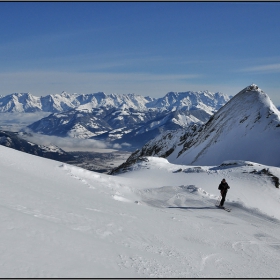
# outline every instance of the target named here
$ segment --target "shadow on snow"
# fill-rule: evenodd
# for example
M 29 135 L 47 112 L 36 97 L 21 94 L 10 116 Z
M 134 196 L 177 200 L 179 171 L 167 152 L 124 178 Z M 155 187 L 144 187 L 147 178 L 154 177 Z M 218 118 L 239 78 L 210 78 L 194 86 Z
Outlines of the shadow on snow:
M 218 208 L 214 206 L 210 207 L 209 206 L 203 207 L 186 207 L 174 206 L 170 206 L 166 208 L 173 208 L 184 209 L 188 210 L 193 209 L 218 209 Z

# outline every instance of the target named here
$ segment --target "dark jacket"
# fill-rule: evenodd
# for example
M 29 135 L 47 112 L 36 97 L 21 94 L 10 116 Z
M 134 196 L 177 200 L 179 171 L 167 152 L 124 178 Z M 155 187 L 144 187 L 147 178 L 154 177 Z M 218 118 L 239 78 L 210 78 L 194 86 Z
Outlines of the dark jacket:
M 228 182 L 223 183 L 225 182 L 221 182 L 218 188 L 220 190 L 221 190 L 222 193 L 226 193 L 229 188 L 230 188 L 228 184 L 226 183 Z

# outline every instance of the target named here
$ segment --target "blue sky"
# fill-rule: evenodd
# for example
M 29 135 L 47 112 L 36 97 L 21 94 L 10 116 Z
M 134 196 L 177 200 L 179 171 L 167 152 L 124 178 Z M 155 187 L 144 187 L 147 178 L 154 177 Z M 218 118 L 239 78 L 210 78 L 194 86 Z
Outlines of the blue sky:
M 265 2 L 109 2 L 0 2 L 1 35 L 0 40 L 0 94 L 5 95 L 15 92 L 30 92 L 36 96 L 59 93 L 65 91 L 71 93 L 91 93 L 101 91 L 108 93 L 132 93 L 160 97 L 170 91 L 207 90 L 215 92 L 219 91 L 233 95 L 251 83 L 255 83 L 268 94 L 276 105 L 280 105 L 280 3 Z

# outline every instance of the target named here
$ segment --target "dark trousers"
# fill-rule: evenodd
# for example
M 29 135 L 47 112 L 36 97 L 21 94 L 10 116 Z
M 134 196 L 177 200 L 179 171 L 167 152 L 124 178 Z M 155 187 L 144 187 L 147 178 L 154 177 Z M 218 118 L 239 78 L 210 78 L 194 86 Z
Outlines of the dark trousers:
M 222 193 L 221 191 L 222 198 L 220 202 L 220 206 L 223 206 L 224 203 L 226 198 L 227 192 L 228 191 L 223 191 Z

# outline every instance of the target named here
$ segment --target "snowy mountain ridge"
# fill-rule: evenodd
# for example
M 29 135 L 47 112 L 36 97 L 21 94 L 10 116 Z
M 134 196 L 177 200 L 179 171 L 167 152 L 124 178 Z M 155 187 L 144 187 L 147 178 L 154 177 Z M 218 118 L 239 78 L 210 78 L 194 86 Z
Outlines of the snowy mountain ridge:
M 88 106 L 88 109 L 93 108 L 104 107 L 119 107 L 124 104 L 132 108 L 145 108 L 145 104 L 154 100 L 153 98 L 140 96 L 135 94 L 112 94 L 106 95 L 105 93 L 101 92 L 89 94 L 69 94 L 65 92 L 60 93 L 62 94 L 57 94 L 38 97 L 33 95 L 29 93 L 15 93 L 5 96 L 0 97 L 0 112 L 34 112 L 38 111 L 51 112 L 63 112 L 72 109 L 77 108 L 80 106 L 84 107 Z
M 86 110 L 90 111 L 94 108 L 104 107 L 107 108 L 132 108 L 138 110 L 147 110 L 150 108 L 161 108 L 171 110 L 184 108 L 190 110 L 194 107 L 203 109 L 210 113 L 217 109 L 227 101 L 229 100 L 229 97 L 225 94 L 219 92 L 213 93 L 206 91 L 192 92 L 194 91 L 182 92 L 170 92 L 161 98 L 154 98 L 147 96 L 146 97 L 135 94 L 106 94 L 102 92 L 87 94 L 69 94 L 63 91 L 61 94 L 57 94 L 38 97 L 34 96 L 30 93 L 15 93 L 5 96 L 0 96 L 0 112 L 32 112 L 41 111 L 54 113 L 57 112 L 63 112 L 71 109 Z
M 225 160 L 247 160 L 275 166 L 280 166 L 280 158 L 277 156 L 280 152 L 279 140 L 280 138 L 280 113 L 274 105 L 266 93 L 253 84 L 247 87 L 234 96 L 231 100 L 222 107 L 211 117 L 207 123 L 201 125 L 194 124 L 185 129 L 180 129 L 174 132 L 166 132 L 147 143 L 139 150 L 135 151 L 123 166 L 125 168 L 137 160 L 137 158 L 145 156 L 158 156 L 167 158 L 170 162 L 180 164 L 188 164 L 209 165 L 218 164 Z
M 76 96 L 75 100 L 79 100 L 80 105 L 73 109 L 66 111 L 54 113 L 28 126 L 32 131 L 43 134 L 65 137 L 67 136 L 84 139 L 89 138 L 105 141 L 120 145 L 127 142 L 135 148 L 141 147 L 149 140 L 155 137 L 160 133 L 167 130 L 174 130 L 182 127 L 186 127 L 193 123 L 201 123 L 206 122 L 215 111 L 227 102 L 231 98 L 221 93 L 211 93 L 206 91 L 204 92 L 183 92 L 179 93 L 169 92 L 164 98 L 155 99 L 133 95 L 107 95 L 103 93 L 94 94 L 89 98 L 85 96 Z

